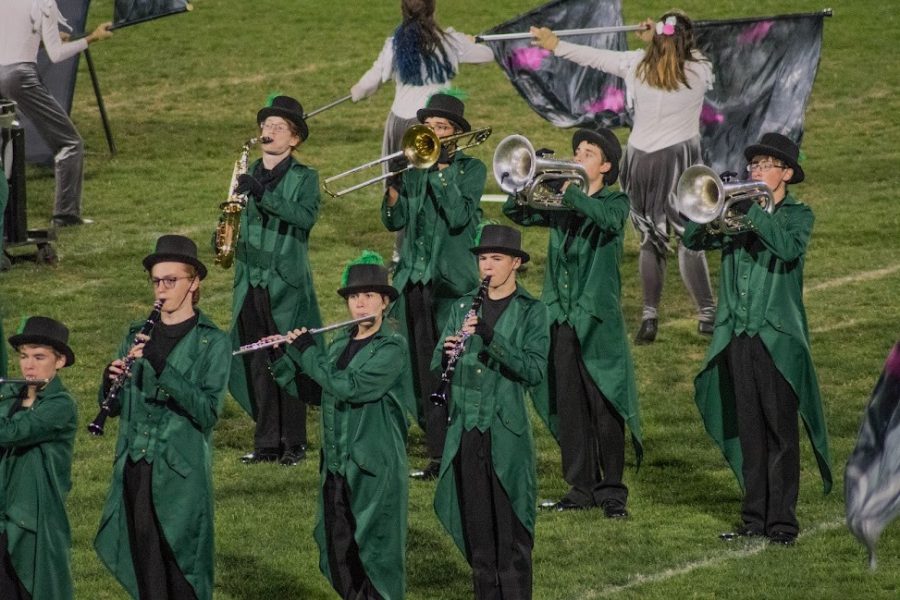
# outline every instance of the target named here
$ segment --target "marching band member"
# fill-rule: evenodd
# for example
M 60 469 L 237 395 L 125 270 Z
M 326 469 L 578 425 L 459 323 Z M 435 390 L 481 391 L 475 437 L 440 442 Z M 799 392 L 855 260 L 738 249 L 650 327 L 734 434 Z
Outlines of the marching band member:
M 295 98 L 276 95 L 257 115 L 263 154 L 238 180 L 237 193 L 248 195 L 248 203 L 241 216 L 241 233 L 237 244 L 231 334 L 234 347 L 285 331 L 299 323 L 318 326 L 321 320 L 309 263 L 308 241 L 310 232 L 317 220 L 320 200 L 318 173 L 294 159 L 293 153 L 309 136 L 302 106 Z M 307 446 L 306 404 L 319 404 L 321 389 L 303 374 L 294 384 L 283 389 L 276 384 L 268 370 L 265 352 L 233 357 L 229 389 L 236 400 L 255 420 L 254 450 L 241 458 L 247 464 L 280 461 L 281 465 L 292 466 L 305 458 Z
M 132 344 L 142 322 L 133 324 L 119 350 L 119 356 L 129 355 L 135 359 L 117 405 L 109 408 L 120 417 L 112 479 L 94 545 L 99 557 L 130 595 L 142 599 L 208 599 L 212 597 L 214 560 L 213 545 L 213 501 L 211 464 L 213 428 L 221 411 L 228 379 L 230 345 L 227 335 L 197 308 L 201 280 L 208 274 L 205 265 L 198 260 L 195 242 L 178 234 L 160 236 L 154 252 L 143 259 L 156 299 L 162 300 L 161 317 L 148 339 Z M 112 382 L 124 372 L 122 358 L 110 362 L 100 393 L 102 401 Z
M 5 170 L 0 175 L 0 261 L 4 260 L 3 234 L 4 236 L 4 215 L 9 193 L 8 182 L 5 175 Z M 7 358 L 5 346 L 0 342 L 0 377 L 5 377 L 7 372 Z M 0 309 L 0 340 L 3 338 L 2 309 Z
M 510 226 L 486 225 L 473 252 L 477 257 L 481 276 L 491 278 L 479 315 L 468 315 L 474 294 L 467 295 L 455 302 L 441 338 L 444 342 L 435 351 L 432 364 L 437 369 L 461 340 L 456 330 L 463 324 L 462 332 L 470 337 L 456 366 L 452 384 L 451 423 L 447 435 L 434 504 L 438 517 L 472 567 L 476 598 L 530 599 L 532 591 L 532 551 L 534 538 L 536 489 L 535 450 L 524 396 L 525 388 L 537 386 L 545 377 L 549 344 L 547 308 L 516 282 L 516 270 L 530 258 L 521 248 L 521 234 Z
M 571 488 L 561 500 L 545 507 L 561 510 L 601 507 L 608 518 L 626 517 L 627 488 L 623 482 L 625 455 L 625 422 L 630 430 L 638 464 L 642 456 L 641 433 L 636 381 L 620 303 L 621 285 L 619 268 L 623 251 L 624 229 L 630 207 L 626 194 L 608 189 L 618 178 L 621 147 L 614 133 L 607 128 L 577 130 L 572 139 L 574 160 L 585 168 L 588 178 L 586 190 L 568 184 L 562 199 L 568 211 L 543 211 L 520 205 L 511 196 L 503 208 L 505 215 L 525 226 L 537 225 L 551 228 L 542 299 L 548 305 L 551 324 L 551 346 L 548 385 L 550 413 L 558 416 L 558 433 L 564 478 Z
M 713 231 L 707 226 L 689 222 L 685 228 L 684 243 L 695 249 L 722 249 L 722 263 L 715 331 L 702 369 L 695 380 L 695 399 L 709 433 L 722 450 L 744 489 L 740 527 L 734 532 L 721 536 L 727 540 L 738 536 L 766 536 L 774 543 L 793 545 L 799 530 L 796 512 L 800 475 L 798 409 L 812 442 L 826 493 L 831 489 L 832 479 L 826 429 L 816 376 L 810 353 L 808 329 L 802 297 L 805 256 L 814 221 L 813 211 L 788 191 L 787 185 L 804 181 L 804 173 L 798 162 L 799 149 L 789 138 L 777 133 L 765 133 L 759 143 L 745 148 L 751 180 L 763 182 L 771 191 L 776 206 L 770 215 L 749 197 L 733 205 L 741 214 L 737 230 Z
M 8 339 L 18 356 L 21 373 L 27 380 L 50 380 L 46 385 L 0 384 L 0 514 L 3 518 L 0 533 L 0 598 L 7 600 L 65 600 L 73 597 L 70 563 L 71 533 L 65 507 L 66 497 L 71 489 L 71 468 L 77 420 L 76 403 L 58 376 L 59 370 L 75 363 L 75 356 L 68 344 L 68 330 L 63 324 L 48 317 L 35 316 L 28 319 L 18 333 Z
M 680 237 L 684 226 L 673 202 L 678 179 L 685 169 L 701 162 L 699 126 L 704 94 L 713 84 L 712 64 L 695 47 L 692 21 L 680 11 L 669 11 L 656 23 L 651 19 L 646 20 L 647 29 L 636 34 L 649 46 L 644 50 L 621 52 L 592 48 L 562 41 L 547 28 L 531 28 L 535 43 L 561 57 L 623 78 L 627 84 L 629 109 L 633 110 L 634 126 L 629 138 L 622 174 L 622 187 L 630 199 L 632 221 L 642 237 L 639 264 L 644 298 L 642 324 L 635 338 L 637 344 L 646 344 L 655 341 L 658 325 L 658 309 L 664 281 L 671 232 Z M 715 308 L 705 255 L 699 251 L 693 251 L 678 243 L 679 266 L 683 280 L 698 308 L 698 331 L 703 334 L 712 334 Z
M 30 119 L 32 124 L 53 151 L 56 169 L 56 190 L 52 221 L 55 226 L 64 227 L 93 222 L 81 216 L 83 175 L 84 143 L 67 113 L 50 93 L 38 75 L 37 60 L 39 47 L 43 45 L 52 63 L 61 62 L 87 49 L 89 44 L 112 37 L 111 22 L 103 23 L 87 36 L 76 41 L 63 41 L 59 27 L 71 28 L 61 14 L 55 0 L 5 0 L 0 6 L 0 96 L 15 101 L 19 110 Z
M 412 474 L 415 478 L 431 480 L 437 477 L 446 434 L 447 408 L 435 406 L 429 398 L 437 382 L 430 365 L 430 355 L 437 344 L 439 327 L 446 323 L 450 308 L 457 298 L 477 286 L 478 278 L 477 264 L 468 250 L 474 241 L 481 214 L 480 201 L 486 178 L 486 167 L 481 161 L 445 144 L 436 165 L 429 169 L 408 170 L 390 183 L 382 205 L 382 222 L 391 231 L 407 228 L 393 282 L 402 297 L 395 305 L 396 315 L 407 327 L 414 387 L 419 403 L 418 413 L 426 433 L 426 443 L 431 461 L 425 469 Z M 471 127 L 464 117 L 464 103 L 450 94 L 438 93 L 431 97 L 426 108 L 417 111 L 419 121 L 432 128 L 439 137 L 470 131 Z
M 347 599 L 402 599 L 405 594 L 405 568 L 408 486 L 406 448 L 407 421 L 404 413 L 411 391 L 399 366 L 408 361 L 406 340 L 382 319 L 390 303 L 398 297 L 398 291 L 389 285 L 386 269 L 379 255 L 367 252 L 345 267 L 340 295 L 345 299 L 352 319 L 373 315 L 372 323 L 363 322 L 336 338 L 327 351 L 321 350 L 304 327 L 287 334 L 292 343 L 271 368 L 279 384 L 293 381 L 299 369 L 322 386 L 322 459 L 320 463 L 321 486 L 314 535 L 320 550 L 320 568 L 341 597 Z

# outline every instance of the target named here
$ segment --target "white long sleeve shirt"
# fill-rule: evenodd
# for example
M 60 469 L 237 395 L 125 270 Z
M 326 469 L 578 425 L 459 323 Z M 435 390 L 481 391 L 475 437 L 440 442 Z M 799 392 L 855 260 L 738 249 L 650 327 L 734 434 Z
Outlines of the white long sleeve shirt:
M 88 44 L 85 38 L 71 42 L 63 42 L 60 37 L 59 25 L 71 29 L 60 13 L 55 0 L 1 0 L 0 5 L 0 65 L 9 65 L 17 63 L 37 62 L 38 48 L 42 40 L 51 62 L 60 62 L 73 56 L 86 49 Z
M 621 77 L 625 80 L 628 107 L 633 111 L 634 126 L 628 141 L 628 145 L 645 152 L 653 152 L 691 139 L 699 135 L 700 116 L 705 92 L 712 87 L 713 79 L 712 65 L 706 59 L 685 63 L 685 74 L 690 87 L 681 86 L 678 90 L 670 91 L 650 86 L 639 79 L 636 75 L 637 68 L 644 55 L 644 50 L 628 51 L 616 51 L 600 49 L 560 41 L 554 51 L 556 56 Z
M 415 118 L 418 110 L 423 108 L 431 95 L 448 86 L 448 82 L 430 83 L 421 86 L 404 84 L 399 79 L 399 75 L 394 68 L 393 37 L 387 38 L 379 55 L 371 67 L 350 90 L 354 101 L 371 96 L 385 83 L 393 79 L 396 86 L 395 95 L 391 110 L 396 116 L 406 119 Z M 464 34 L 449 28 L 445 31 L 444 48 L 455 73 L 460 63 L 483 63 L 493 61 L 494 57 L 490 48 L 484 45 L 474 43 Z

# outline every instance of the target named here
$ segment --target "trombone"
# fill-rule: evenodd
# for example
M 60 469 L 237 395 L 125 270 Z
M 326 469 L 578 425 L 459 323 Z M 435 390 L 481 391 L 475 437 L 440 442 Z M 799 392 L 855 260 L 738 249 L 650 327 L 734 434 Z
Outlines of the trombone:
M 457 144 L 456 150 L 461 150 L 481 144 L 490 136 L 492 131 L 490 127 L 483 128 L 439 138 L 429 126 L 417 124 L 407 129 L 401 141 L 401 150 L 327 178 L 323 181 L 323 188 L 331 196 L 337 198 L 372 184 L 414 168 L 427 169 L 434 165 L 439 158 L 442 146 L 453 144 Z M 338 191 L 332 190 L 330 186 L 333 182 L 359 172 L 390 161 L 401 156 L 405 158 L 408 164 L 398 171 L 391 171 Z M 464 139 L 465 143 L 458 145 Z

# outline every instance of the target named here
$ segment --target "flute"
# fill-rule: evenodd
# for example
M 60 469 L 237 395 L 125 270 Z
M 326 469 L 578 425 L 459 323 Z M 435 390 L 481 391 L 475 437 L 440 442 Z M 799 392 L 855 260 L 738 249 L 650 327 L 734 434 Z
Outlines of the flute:
M 265 339 L 242 346 L 237 350 L 233 351 L 233 356 L 242 355 L 281 344 L 286 343 L 287 339 L 287 335 L 280 335 L 271 339 Z M 314 335 L 353 325 L 358 323 L 374 321 L 376 317 L 372 314 L 357 318 L 332 324 L 318 328 L 310 329 L 307 332 Z

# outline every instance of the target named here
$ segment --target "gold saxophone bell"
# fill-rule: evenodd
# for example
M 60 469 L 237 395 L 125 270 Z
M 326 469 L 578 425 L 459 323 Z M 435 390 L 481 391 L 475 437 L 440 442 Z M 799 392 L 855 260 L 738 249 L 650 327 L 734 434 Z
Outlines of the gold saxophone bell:
M 480 145 L 491 135 L 492 129 L 488 127 L 439 138 L 430 127 L 417 123 L 406 130 L 401 141 L 401 150 L 324 179 L 323 189 L 332 197 L 339 197 L 412 169 L 427 169 L 434 165 L 439 159 L 442 147 L 454 145 L 456 151 Z M 337 191 L 330 189 L 333 182 L 359 172 L 388 162 L 404 156 L 408 164 L 402 169 L 391 171 Z
M 559 182 L 570 181 L 586 192 L 588 188 L 588 174 L 584 167 L 577 162 L 560 160 L 538 156 L 531 142 L 522 135 L 511 135 L 500 142 L 495 151 L 493 159 L 493 170 L 495 178 L 503 191 L 516 197 L 518 203 L 533 208 L 548 210 L 564 210 L 568 208 L 562 204 L 563 193 L 557 190 Z
M 725 182 L 709 167 L 702 165 L 695 165 L 685 170 L 679 179 L 676 189 L 676 207 L 678 211 L 692 221 L 701 224 L 707 224 L 714 232 L 737 233 L 745 229 L 743 216 L 732 208 L 735 203 L 748 199 L 758 202 L 763 209 L 770 214 L 774 209 L 774 199 L 768 186 L 760 181 L 738 182 Z
M 219 206 L 221 213 L 215 232 L 215 248 L 216 252 L 215 263 L 225 269 L 232 267 L 240 231 L 240 222 L 242 210 L 246 205 L 247 200 L 245 195 L 237 193 L 238 177 L 247 172 L 250 149 L 259 141 L 268 142 L 268 138 L 255 137 L 248 140 L 242 147 L 240 156 L 235 162 L 231 179 L 228 190 L 228 199 Z

